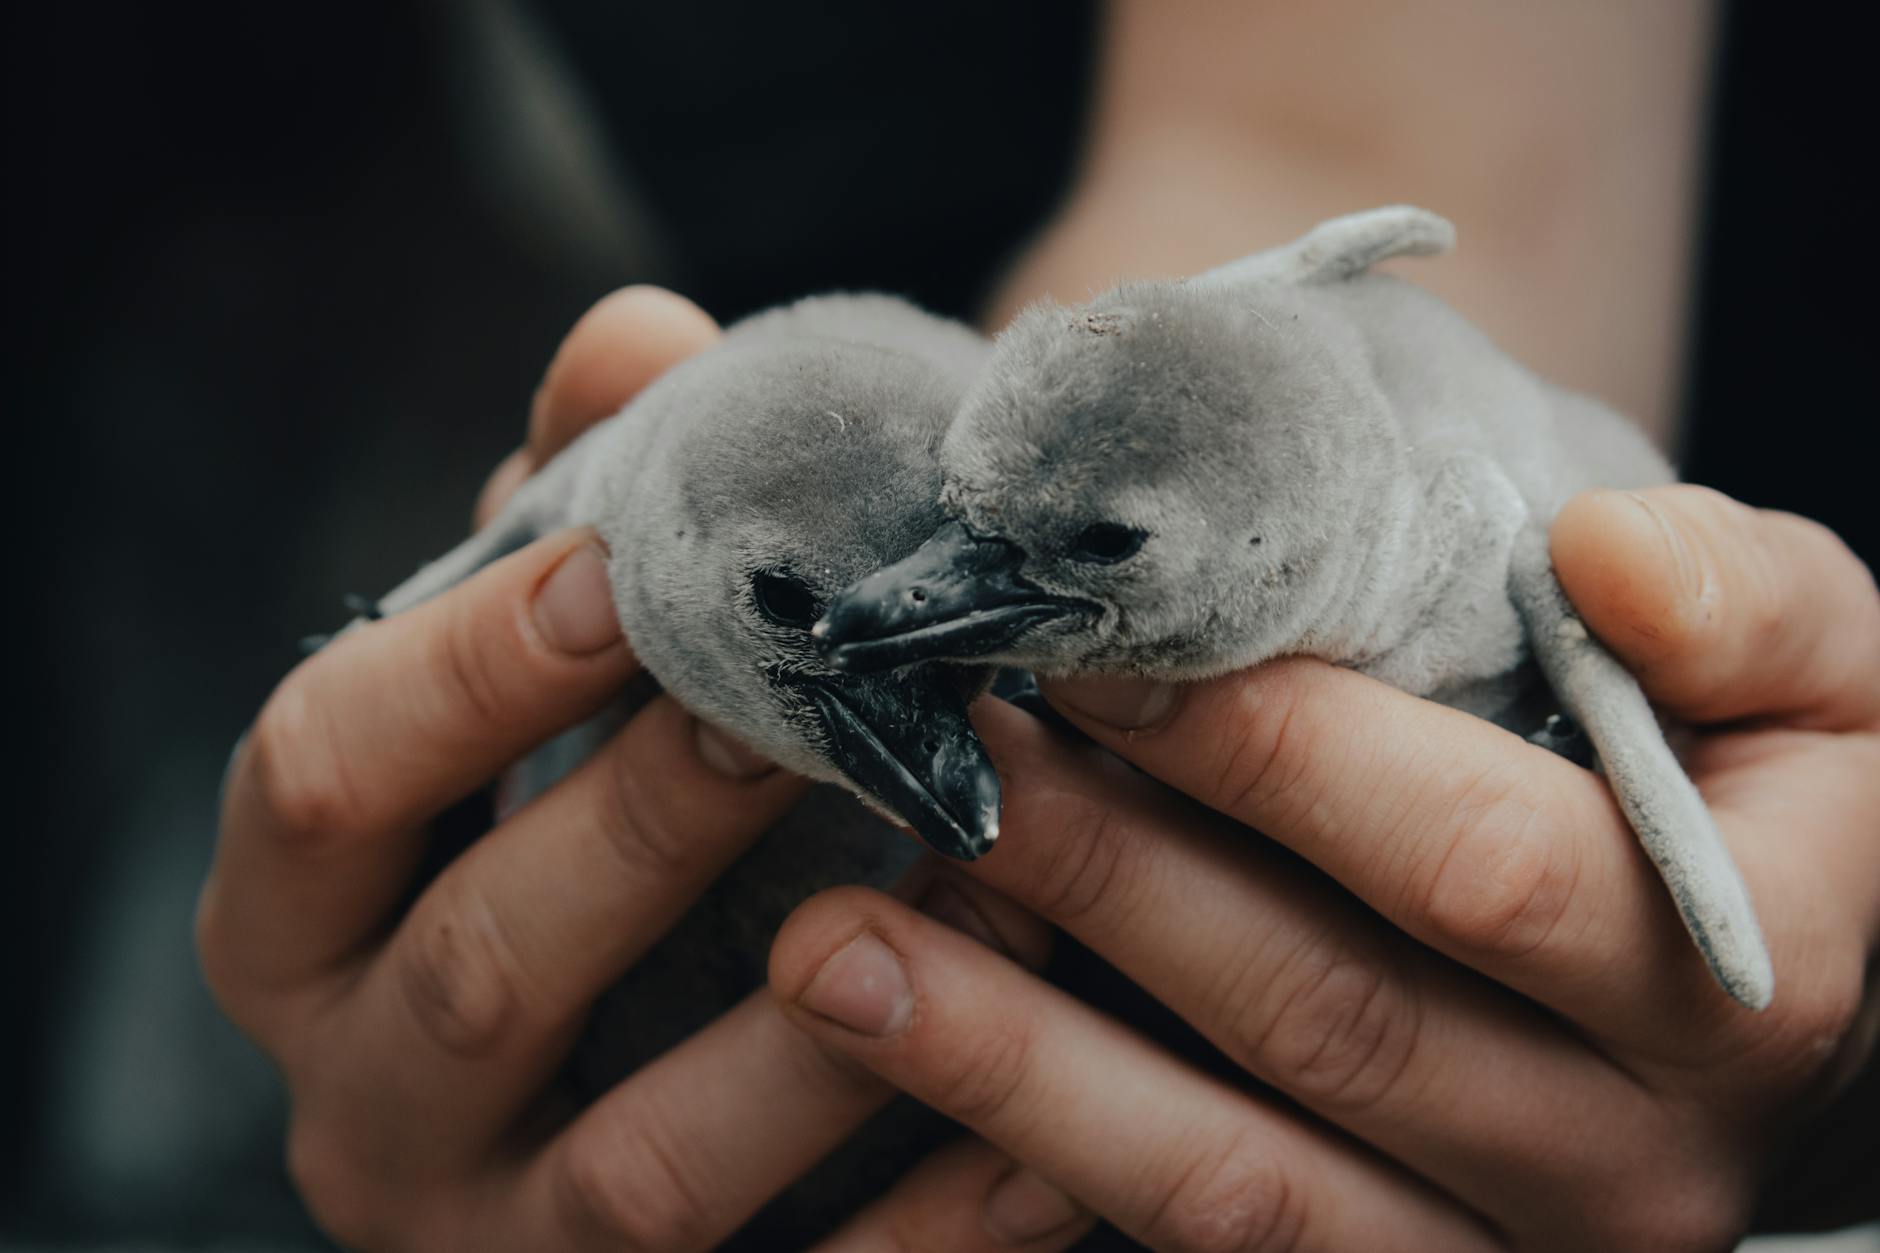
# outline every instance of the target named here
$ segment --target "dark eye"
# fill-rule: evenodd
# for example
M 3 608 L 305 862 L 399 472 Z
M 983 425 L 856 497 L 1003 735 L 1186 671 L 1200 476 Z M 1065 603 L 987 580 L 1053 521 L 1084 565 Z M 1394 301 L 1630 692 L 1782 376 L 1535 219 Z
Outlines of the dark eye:
M 822 607 L 814 593 L 801 579 L 785 571 L 769 570 L 756 572 L 752 579 L 753 597 L 760 612 L 771 622 L 785 626 L 806 629 L 813 625 L 821 615 Z
M 1113 564 L 1131 557 L 1141 548 L 1147 537 L 1147 533 L 1139 529 L 1112 522 L 1099 522 L 1087 526 L 1073 539 L 1067 555 L 1077 561 L 1100 564 Z

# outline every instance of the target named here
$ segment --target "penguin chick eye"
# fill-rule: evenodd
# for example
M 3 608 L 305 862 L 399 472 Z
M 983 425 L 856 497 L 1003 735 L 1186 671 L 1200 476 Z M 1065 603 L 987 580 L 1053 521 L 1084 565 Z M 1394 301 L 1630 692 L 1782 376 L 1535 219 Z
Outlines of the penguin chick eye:
M 823 608 L 816 596 L 802 580 L 786 572 L 772 570 L 756 572 L 752 577 L 753 598 L 761 614 L 774 624 L 807 630 L 819 619 Z
M 1072 541 L 1067 554 L 1073 560 L 1096 564 L 1115 564 L 1133 556 L 1143 545 L 1147 537 L 1146 531 L 1112 522 L 1098 522 L 1085 527 Z

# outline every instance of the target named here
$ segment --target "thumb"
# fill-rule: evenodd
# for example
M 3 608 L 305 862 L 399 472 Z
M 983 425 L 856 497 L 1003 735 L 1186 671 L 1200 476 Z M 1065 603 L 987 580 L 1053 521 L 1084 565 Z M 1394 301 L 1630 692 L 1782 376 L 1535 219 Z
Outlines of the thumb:
M 713 344 L 720 335 L 716 323 L 692 301 L 665 289 L 640 285 L 622 288 L 601 299 L 580 318 L 559 347 L 536 394 L 532 408 L 528 449 L 536 464 L 541 465 L 590 426 L 615 413 L 667 368 Z
M 487 523 L 525 480 L 587 429 L 617 412 L 668 367 L 712 345 L 720 334 L 715 322 L 692 301 L 662 288 L 638 285 L 619 289 L 602 298 L 582 316 L 561 343 L 532 402 L 527 442 L 500 465 L 483 488 L 473 515 L 478 528 Z
M 1636 674 L 1650 698 L 1677 715 L 1699 723 L 1782 715 L 1808 726 L 1837 729 L 1880 722 L 1880 596 L 1868 569 L 1829 529 L 1795 515 L 1749 508 L 1713 489 L 1673 484 L 1637 492 L 1591 491 L 1571 499 L 1556 518 L 1550 536 L 1551 556 L 1561 584 L 1589 628 Z

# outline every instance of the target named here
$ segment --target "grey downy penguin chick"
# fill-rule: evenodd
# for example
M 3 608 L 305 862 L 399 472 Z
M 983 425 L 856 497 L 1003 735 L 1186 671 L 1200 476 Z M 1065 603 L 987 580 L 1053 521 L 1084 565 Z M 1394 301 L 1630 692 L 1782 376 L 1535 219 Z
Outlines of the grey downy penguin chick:
M 808 633 L 830 596 L 868 571 L 907 555 L 942 522 L 935 449 L 963 394 L 985 359 L 986 345 L 974 332 L 886 296 L 826 296 L 759 314 L 732 327 L 718 345 L 668 371 L 619 414 L 587 432 L 519 490 L 490 525 L 383 598 L 380 610 L 394 614 L 436 595 L 502 555 L 564 525 L 594 524 L 610 547 L 609 572 L 620 621 L 646 669 L 686 707 L 736 735 L 769 759 L 812 779 L 843 784 L 904 821 L 943 854 L 967 858 L 982 854 L 998 836 L 998 779 L 967 720 L 966 706 L 987 675 L 933 664 L 893 674 L 846 675 L 824 662 Z
M 1705 805 L 1672 753 L 1638 685 L 1575 617 L 1550 568 L 1546 529 L 1566 499 L 1587 487 L 1633 488 L 1672 480 L 1672 470 L 1633 425 L 1600 404 L 1541 381 L 1435 296 L 1368 267 L 1391 256 L 1437 254 L 1453 245 L 1453 227 L 1437 215 L 1400 205 L 1326 221 L 1300 239 L 1184 281 L 1127 283 L 1080 306 L 1034 305 L 1008 328 L 942 445 L 943 502 L 952 518 L 914 555 L 843 592 L 815 631 L 834 663 L 858 671 L 938 658 L 992 660 L 1058 676 L 1080 670 L 1196 680 L 1292 653 L 1317 656 L 1517 728 L 1534 658 L 1559 703 L 1589 737 L 1615 794 L 1719 983 L 1744 1006 L 1763 1008 L 1773 993 L 1773 972 L 1749 896 Z

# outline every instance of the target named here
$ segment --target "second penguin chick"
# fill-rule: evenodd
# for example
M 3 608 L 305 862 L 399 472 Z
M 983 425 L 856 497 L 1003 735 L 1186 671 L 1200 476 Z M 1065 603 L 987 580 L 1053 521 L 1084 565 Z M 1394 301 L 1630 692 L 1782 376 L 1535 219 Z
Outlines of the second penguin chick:
M 1701 798 L 1673 755 L 1636 681 L 1584 629 L 1552 575 L 1547 527 L 1566 499 L 1587 487 L 1631 488 L 1672 480 L 1670 467 L 1631 424 L 1602 405 L 1539 380 L 1438 298 L 1369 267 L 1393 255 L 1441 253 L 1454 242 L 1451 224 L 1430 212 L 1400 205 L 1327 221 L 1296 241 L 1186 281 L 1128 283 L 1079 307 L 1033 306 L 1007 330 L 942 445 L 943 500 L 952 518 L 916 554 L 844 591 L 815 630 L 834 663 L 859 670 L 938 658 L 994 660 L 1052 675 L 1111 671 L 1179 680 L 1213 676 L 1286 654 L 1318 656 L 1439 701 L 1505 721 L 1530 680 L 1525 660 L 1536 659 L 1560 703 L 1590 737 L 1616 796 L 1719 982 L 1741 1003 L 1759 1009 L 1772 997 L 1773 973 L 1748 893 Z

